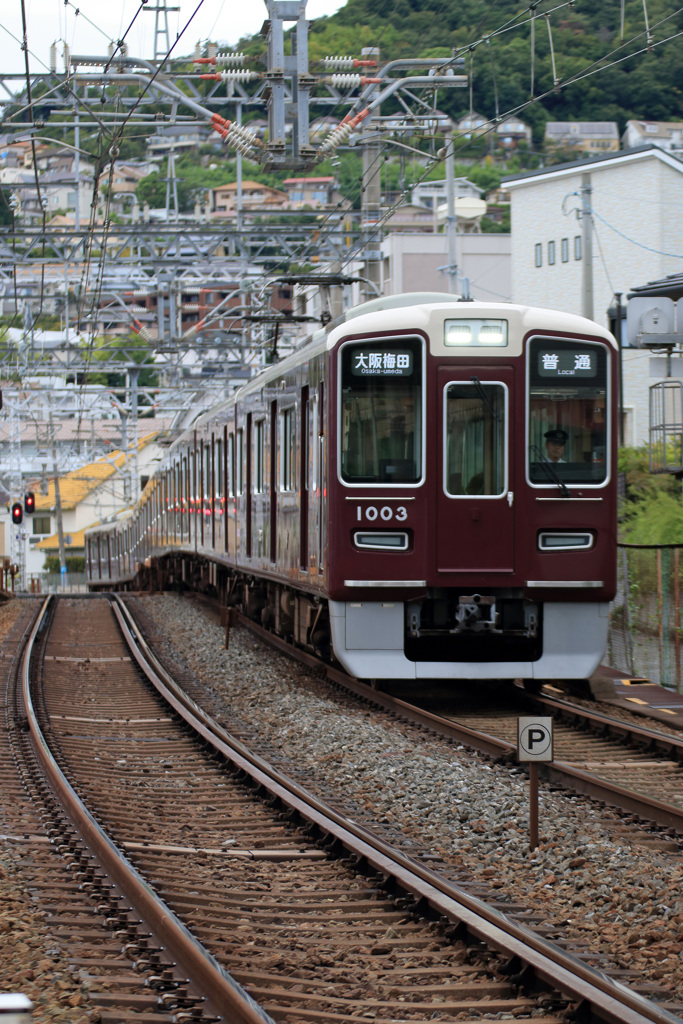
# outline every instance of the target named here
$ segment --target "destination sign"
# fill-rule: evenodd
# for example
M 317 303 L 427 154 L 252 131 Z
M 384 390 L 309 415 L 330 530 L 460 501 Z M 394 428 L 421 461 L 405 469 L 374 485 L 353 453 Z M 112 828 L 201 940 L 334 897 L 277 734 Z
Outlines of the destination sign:
M 538 351 L 538 358 L 537 369 L 539 376 L 549 378 L 591 378 L 597 375 L 598 352 L 564 349 L 543 349 Z
M 408 350 L 372 350 L 365 348 L 351 350 L 350 357 L 351 373 L 355 376 L 411 376 L 413 371 L 413 353 Z

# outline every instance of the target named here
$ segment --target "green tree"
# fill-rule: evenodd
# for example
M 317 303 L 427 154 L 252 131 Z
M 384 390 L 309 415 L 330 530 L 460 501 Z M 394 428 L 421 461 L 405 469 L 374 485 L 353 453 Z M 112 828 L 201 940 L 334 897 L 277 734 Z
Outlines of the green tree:
M 625 474 L 626 484 L 626 496 L 620 508 L 620 535 L 622 540 L 631 543 L 653 544 L 660 543 L 683 543 L 683 496 L 681 492 L 681 483 L 669 474 L 652 474 L 649 470 L 649 455 L 647 447 L 621 449 L 619 456 L 619 470 Z

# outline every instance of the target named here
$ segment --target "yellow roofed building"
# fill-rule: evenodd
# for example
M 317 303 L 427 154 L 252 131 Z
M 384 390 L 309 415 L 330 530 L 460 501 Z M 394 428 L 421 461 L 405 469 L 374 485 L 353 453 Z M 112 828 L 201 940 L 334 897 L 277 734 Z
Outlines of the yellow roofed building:
M 84 555 L 84 530 L 117 515 L 131 505 L 135 488 L 133 482 L 134 460 L 121 451 L 114 451 L 109 455 L 60 476 L 57 484 L 53 476 L 41 491 L 41 481 L 26 485 L 26 490 L 32 490 L 35 497 L 35 512 L 24 516 L 20 527 L 12 525 L 9 506 L 4 506 L 0 513 L 0 555 L 9 555 L 11 548 L 11 530 L 16 532 L 25 545 L 26 571 L 28 579 L 44 571 L 46 556 L 59 556 L 58 514 L 57 505 L 61 506 L 61 515 L 66 557 Z M 155 431 L 140 440 L 137 453 L 137 465 L 138 489 L 142 489 L 153 472 L 160 453 L 158 445 L 154 443 L 159 432 Z

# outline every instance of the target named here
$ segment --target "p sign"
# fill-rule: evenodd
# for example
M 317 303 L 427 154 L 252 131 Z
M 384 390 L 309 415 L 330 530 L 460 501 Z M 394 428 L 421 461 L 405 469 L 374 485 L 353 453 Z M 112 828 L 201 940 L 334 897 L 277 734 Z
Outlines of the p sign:
M 518 761 L 523 762 L 549 762 L 553 760 L 553 748 L 552 717 L 519 717 L 518 722 Z

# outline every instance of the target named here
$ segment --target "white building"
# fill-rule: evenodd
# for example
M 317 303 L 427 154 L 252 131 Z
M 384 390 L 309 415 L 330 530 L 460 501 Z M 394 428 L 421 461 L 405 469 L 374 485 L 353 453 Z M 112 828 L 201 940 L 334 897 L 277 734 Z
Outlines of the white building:
M 581 190 L 585 183 L 592 189 L 588 198 L 593 224 L 593 249 L 592 272 L 595 320 L 605 326 L 615 291 L 625 294 L 641 281 L 661 278 L 680 269 L 683 250 L 683 161 L 652 146 L 590 160 L 578 161 L 506 178 L 503 182 L 511 197 L 512 251 L 512 299 L 581 314 L 583 307 L 582 197 Z
M 683 121 L 664 122 L 637 120 L 633 119 L 627 121 L 625 130 L 621 137 L 622 147 L 626 150 L 650 144 L 655 145 L 667 151 L 680 153 L 683 149 Z
M 587 185 L 591 191 L 585 196 L 592 218 L 592 258 L 593 320 L 609 327 L 608 311 L 617 292 L 625 296 L 643 281 L 658 279 L 680 270 L 683 257 L 683 161 L 657 147 L 649 146 L 598 158 L 574 162 L 504 179 L 503 185 L 511 194 L 512 252 L 512 300 L 581 314 L 584 310 L 584 250 L 581 189 Z M 647 352 L 630 350 L 624 353 L 624 403 L 626 415 L 626 443 L 642 444 L 647 440 L 646 389 L 652 381 L 648 376 Z

